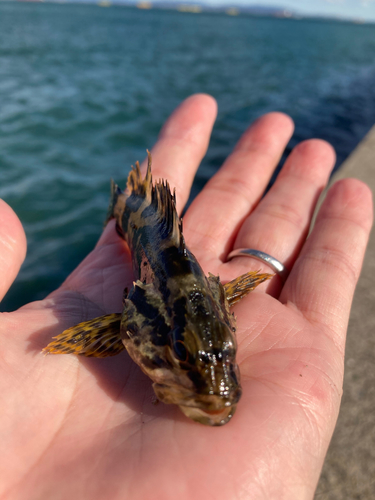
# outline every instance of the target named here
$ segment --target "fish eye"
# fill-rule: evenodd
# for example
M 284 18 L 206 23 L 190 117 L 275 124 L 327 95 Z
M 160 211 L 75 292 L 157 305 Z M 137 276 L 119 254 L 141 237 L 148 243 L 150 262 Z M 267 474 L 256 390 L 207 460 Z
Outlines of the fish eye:
M 175 340 L 173 344 L 173 350 L 177 358 L 181 361 L 187 362 L 188 358 L 189 358 L 189 354 L 182 340 Z

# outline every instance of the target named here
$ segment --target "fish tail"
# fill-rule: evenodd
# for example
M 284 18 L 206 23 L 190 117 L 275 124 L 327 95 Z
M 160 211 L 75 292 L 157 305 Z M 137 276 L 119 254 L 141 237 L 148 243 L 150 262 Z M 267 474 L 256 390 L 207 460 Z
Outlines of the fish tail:
M 139 163 L 138 160 L 135 164 L 134 168 L 133 165 L 128 178 L 127 185 L 127 189 L 128 195 L 134 194 L 134 195 L 146 198 L 151 202 L 152 196 L 152 182 L 151 165 L 152 161 L 151 154 L 147 149 L 148 159 L 148 164 L 146 174 L 144 178 L 142 179 Z
M 148 199 L 151 203 L 152 195 L 151 155 L 147 149 L 148 157 L 148 165 L 146 175 L 144 179 L 142 179 L 139 163 L 138 160 L 131 168 L 127 183 L 127 188 L 125 192 L 121 190 L 119 186 L 111 178 L 111 192 L 109 205 L 104 226 L 106 226 L 111 219 L 116 219 L 116 229 L 120 236 L 124 237 L 125 230 L 127 229 L 122 227 L 122 220 L 124 212 L 126 208 L 126 201 L 132 194 Z

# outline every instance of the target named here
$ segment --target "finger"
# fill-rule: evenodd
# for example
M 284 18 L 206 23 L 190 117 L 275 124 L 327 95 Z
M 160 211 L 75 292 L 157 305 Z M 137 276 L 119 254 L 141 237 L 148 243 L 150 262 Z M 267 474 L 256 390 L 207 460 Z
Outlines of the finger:
M 270 179 L 293 132 L 293 124 L 290 118 L 281 113 L 270 113 L 257 120 L 244 134 L 233 152 L 216 175 L 208 182 L 204 189 L 193 202 L 184 219 L 187 240 L 189 244 L 201 258 L 207 258 L 207 255 L 221 257 L 231 248 L 239 226 L 243 220 L 251 211 L 262 195 Z
M 333 148 L 326 142 L 319 140 L 309 140 L 298 145 L 292 152 L 272 187 L 253 212 L 245 221 L 241 228 L 235 241 L 234 248 L 251 248 L 268 253 L 284 264 L 287 268 L 291 268 L 306 238 L 312 217 L 317 201 L 329 178 L 330 173 L 335 163 L 335 154 Z M 249 258 L 243 257 L 237 257 L 231 261 L 229 265 L 241 271 L 249 268 Z M 273 295 L 278 293 L 282 281 L 274 284 Z M 259 268 L 259 262 L 252 262 L 252 267 Z M 270 272 L 266 265 L 262 265 L 260 269 Z
M 342 349 L 344 340 L 342 334 L 346 329 L 354 290 L 359 276 L 372 222 L 372 205 L 371 192 L 366 185 L 355 179 L 344 179 L 334 184 L 328 193 L 318 215 L 314 228 L 293 268 L 289 278 L 279 299 L 285 303 L 292 303 L 312 322 L 324 325 L 337 335 L 337 343 Z
M 206 153 L 213 126 L 217 113 L 217 105 L 215 100 L 210 96 L 203 94 L 196 94 L 186 99 L 172 114 L 162 129 L 158 140 L 152 149 L 152 169 L 153 179 L 166 178 L 172 188 L 176 189 L 177 208 L 180 213 L 188 199 L 192 183 L 196 172 L 202 159 Z M 146 160 L 142 164 L 142 169 L 146 169 Z
M 18 273 L 21 265 L 24 260 L 26 253 L 26 239 L 24 231 L 20 221 L 12 209 L 2 200 L 0 200 L 0 277 L 0 301 L 4 297 Z

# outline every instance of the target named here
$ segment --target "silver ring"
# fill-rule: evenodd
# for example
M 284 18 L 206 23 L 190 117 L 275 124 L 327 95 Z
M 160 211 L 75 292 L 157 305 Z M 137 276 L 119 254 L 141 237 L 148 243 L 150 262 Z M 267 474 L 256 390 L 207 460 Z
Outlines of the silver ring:
M 245 248 L 233 250 L 228 256 L 226 260 L 230 260 L 235 257 L 242 256 L 247 256 L 252 257 L 260 261 L 265 263 L 273 270 L 278 274 L 284 283 L 288 276 L 289 272 L 283 264 L 279 261 L 270 255 L 264 252 L 258 250 Z

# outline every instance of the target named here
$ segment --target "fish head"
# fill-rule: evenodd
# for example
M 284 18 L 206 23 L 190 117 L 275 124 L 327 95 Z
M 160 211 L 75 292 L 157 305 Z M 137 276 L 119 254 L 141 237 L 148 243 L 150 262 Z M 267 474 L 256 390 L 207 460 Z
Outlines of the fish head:
M 164 403 L 178 405 L 185 415 L 193 420 L 209 425 L 222 425 L 229 421 L 234 413 L 241 394 L 238 366 L 236 362 L 236 342 L 234 334 L 234 318 L 230 313 L 211 297 L 209 292 L 195 290 L 189 294 L 181 293 L 178 299 L 175 291 L 172 304 L 168 310 L 151 285 L 137 285 L 126 300 L 121 327 L 122 340 L 128 352 L 133 359 L 152 380 L 155 393 L 158 399 Z
M 169 345 L 167 349 L 166 356 L 172 368 L 161 380 L 154 383 L 153 388 L 158 399 L 165 403 L 178 405 L 184 414 L 191 419 L 207 425 L 222 425 L 228 422 L 233 415 L 241 395 L 239 368 L 236 362 L 236 342 L 230 327 L 223 322 L 213 318 L 208 324 L 204 325 L 190 321 L 184 331 L 178 328 L 171 332 Z

